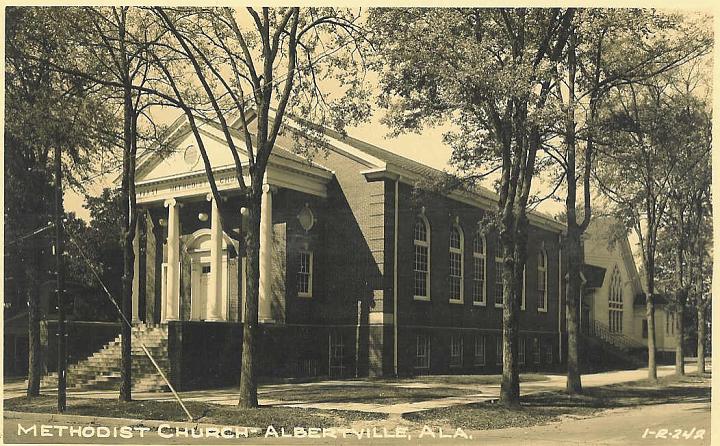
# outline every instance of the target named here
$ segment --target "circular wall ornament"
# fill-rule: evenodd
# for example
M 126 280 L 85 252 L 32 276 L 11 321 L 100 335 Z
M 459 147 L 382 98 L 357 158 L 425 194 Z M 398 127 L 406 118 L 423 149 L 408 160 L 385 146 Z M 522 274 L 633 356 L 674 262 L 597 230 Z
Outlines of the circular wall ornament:
M 190 145 L 184 150 L 183 158 L 186 164 L 192 168 L 196 166 L 200 158 L 200 154 L 198 149 L 195 145 Z
M 306 203 L 304 208 L 300 211 L 297 217 L 301 225 L 306 232 L 310 230 L 313 226 L 315 222 L 314 214 L 309 207 L 310 206 Z

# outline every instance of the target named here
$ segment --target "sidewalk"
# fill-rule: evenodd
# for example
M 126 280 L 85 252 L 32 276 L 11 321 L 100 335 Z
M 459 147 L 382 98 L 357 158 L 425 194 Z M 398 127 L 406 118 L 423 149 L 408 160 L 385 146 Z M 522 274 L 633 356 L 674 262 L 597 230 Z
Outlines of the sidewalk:
M 270 397 L 273 391 L 290 389 L 300 387 L 311 387 L 321 393 L 324 386 L 340 386 L 347 387 L 350 392 L 353 386 L 368 385 L 368 380 L 329 380 L 318 382 L 295 384 L 281 384 L 261 385 L 258 390 L 260 405 L 272 406 L 321 409 L 326 410 L 347 410 L 394 415 L 497 400 L 500 393 L 500 385 L 479 385 L 428 383 L 422 385 L 435 388 L 442 387 L 467 390 L 468 395 L 431 399 L 412 403 L 384 404 L 336 402 L 310 402 L 277 400 Z M 583 375 L 582 379 L 583 387 L 589 388 L 640 380 L 647 378 L 647 368 L 618 371 Z M 236 388 L 225 388 L 208 390 L 180 392 L 181 398 L 185 401 L 198 401 L 223 405 L 236 405 L 239 398 Z M 521 383 L 521 395 L 540 392 L 561 390 L 565 387 L 565 375 L 547 375 L 550 379 L 546 381 Z M 93 391 L 68 391 L 68 397 L 76 397 L 112 399 L 117 398 L 117 392 L 113 390 L 97 390 Z M 169 393 L 155 393 L 139 392 L 133 394 L 135 399 L 146 400 L 173 401 L 173 396 Z M 4 397 L 8 398 L 25 395 L 25 384 L 15 382 L 4 386 Z M 373 385 L 406 388 L 409 383 L 397 382 L 373 382 Z M 658 366 L 658 377 L 674 374 L 674 366 Z M 54 389 L 44 389 L 46 393 Z M 421 385 L 414 382 L 413 386 Z

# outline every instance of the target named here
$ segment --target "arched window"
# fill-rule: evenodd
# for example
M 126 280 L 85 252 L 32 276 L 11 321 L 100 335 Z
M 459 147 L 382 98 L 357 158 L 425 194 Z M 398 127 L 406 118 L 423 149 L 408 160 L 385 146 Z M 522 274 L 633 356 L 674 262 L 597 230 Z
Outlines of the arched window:
M 537 292 L 538 300 L 537 298 L 538 311 L 547 312 L 547 294 L 548 296 L 547 287 L 547 255 L 544 249 L 541 249 L 538 253 L 537 267 L 538 269 Z
M 623 301 L 622 280 L 619 268 L 616 264 L 611 275 L 608 303 L 609 313 L 608 325 L 611 332 L 616 332 L 621 333 L 623 330 Z
M 414 234 L 414 297 L 419 300 L 429 300 L 430 296 L 430 227 L 427 219 L 423 216 L 418 216 L 415 221 Z
M 464 276 L 463 272 L 464 268 L 464 236 L 462 230 L 458 224 L 454 224 L 450 231 L 449 256 L 450 299 L 451 302 L 458 303 L 462 303 L 464 296 Z
M 479 226 L 474 236 L 473 243 L 473 305 L 477 305 L 486 306 L 486 242 Z

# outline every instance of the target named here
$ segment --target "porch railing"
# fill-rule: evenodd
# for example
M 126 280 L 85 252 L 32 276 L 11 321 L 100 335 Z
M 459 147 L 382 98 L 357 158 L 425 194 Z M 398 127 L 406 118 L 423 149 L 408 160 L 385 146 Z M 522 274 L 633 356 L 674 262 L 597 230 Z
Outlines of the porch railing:
M 618 348 L 625 351 L 645 348 L 645 346 L 640 342 L 618 332 L 611 331 L 609 327 L 605 324 L 596 320 L 592 320 L 588 325 L 589 335 L 593 336 L 613 345 Z

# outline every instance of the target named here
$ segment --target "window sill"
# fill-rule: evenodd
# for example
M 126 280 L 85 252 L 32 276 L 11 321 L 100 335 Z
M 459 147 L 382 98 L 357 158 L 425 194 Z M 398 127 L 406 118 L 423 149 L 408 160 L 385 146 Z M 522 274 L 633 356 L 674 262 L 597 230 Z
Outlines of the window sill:
M 538 312 L 541 313 L 546 313 L 549 311 L 545 308 L 538 308 Z
M 498 303 L 494 304 L 495 309 L 496 308 L 501 308 L 499 309 L 503 308 L 503 304 L 496 304 Z
M 307 299 L 312 298 L 312 295 L 310 294 L 299 293 L 297 296 L 299 298 Z
M 486 306 L 486 303 L 484 302 L 473 302 L 473 306 L 484 307 Z
M 414 300 L 417 301 L 429 301 L 431 300 L 429 296 L 413 296 Z
M 465 302 L 461 299 L 449 299 L 449 303 L 454 304 L 462 304 Z

